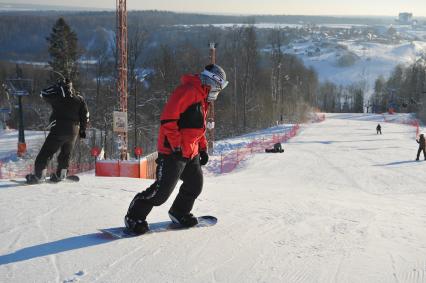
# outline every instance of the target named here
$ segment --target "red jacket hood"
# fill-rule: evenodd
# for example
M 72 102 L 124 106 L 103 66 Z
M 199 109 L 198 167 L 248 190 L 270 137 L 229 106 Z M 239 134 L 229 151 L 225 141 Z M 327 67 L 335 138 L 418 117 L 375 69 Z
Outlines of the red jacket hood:
M 186 74 L 188 75 L 183 75 L 181 78 L 181 83 L 184 84 L 190 84 L 197 88 L 204 94 L 205 98 L 207 97 L 209 90 L 201 84 L 201 81 L 199 75 L 195 74 Z

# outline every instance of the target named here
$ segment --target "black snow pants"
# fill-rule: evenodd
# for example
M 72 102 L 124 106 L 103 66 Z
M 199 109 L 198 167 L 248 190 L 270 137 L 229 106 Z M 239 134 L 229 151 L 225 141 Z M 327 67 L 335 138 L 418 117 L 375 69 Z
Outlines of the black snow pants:
M 177 196 L 170 209 L 176 215 L 184 215 L 189 214 L 193 207 L 195 201 L 202 191 L 203 183 L 203 175 L 199 159 L 199 155 L 188 161 L 179 160 L 171 155 L 165 155 L 160 153 L 156 161 L 157 165 L 156 172 L 156 181 L 144 191 L 136 195 L 132 201 L 127 212 L 127 216 L 135 220 L 145 220 L 147 216 L 154 206 L 159 206 L 166 202 L 172 193 L 179 179 L 183 181 Z
M 57 158 L 58 164 L 57 172 L 59 172 L 63 169 L 68 169 L 71 156 L 76 140 L 78 136 L 79 128 L 79 124 L 72 122 L 57 122 L 56 126 L 53 127 L 46 139 L 35 161 L 35 175 L 40 177 L 42 173 L 42 170 L 46 169 L 49 162 L 55 153 L 60 149 L 60 152 Z
M 423 150 L 424 159 L 426 160 L 426 148 L 422 147 L 419 147 L 417 154 L 417 158 L 415 159 L 419 160 L 420 155 Z

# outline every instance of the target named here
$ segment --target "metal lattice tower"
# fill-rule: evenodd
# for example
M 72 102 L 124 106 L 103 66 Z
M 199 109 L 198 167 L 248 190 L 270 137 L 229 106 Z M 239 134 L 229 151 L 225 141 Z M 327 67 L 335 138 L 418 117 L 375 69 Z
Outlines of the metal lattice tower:
M 127 89 L 128 91 L 127 68 L 127 60 L 128 54 L 127 50 L 128 46 L 128 36 L 127 15 L 126 0 L 116 0 L 116 22 L 117 30 L 116 34 L 117 60 L 117 93 L 119 97 L 119 103 L 120 111 L 127 113 L 128 104 L 127 100 L 128 96 Z M 128 143 L 128 133 L 127 129 L 120 135 L 122 148 L 121 151 L 121 159 L 127 159 Z

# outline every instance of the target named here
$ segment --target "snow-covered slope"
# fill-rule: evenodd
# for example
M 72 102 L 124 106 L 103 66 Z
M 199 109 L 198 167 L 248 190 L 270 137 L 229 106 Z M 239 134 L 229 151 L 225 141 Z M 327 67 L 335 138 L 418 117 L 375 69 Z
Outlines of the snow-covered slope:
M 413 162 L 417 148 L 414 127 L 393 123 L 382 123 L 383 135 L 376 135 L 374 126 L 384 118 L 379 115 L 329 114 L 325 122 L 305 126 L 300 134 L 284 145 L 285 154 L 257 154 L 247 160 L 234 172 L 223 175 L 206 174 L 204 190 L 194 208 L 196 215 L 209 214 L 218 216 L 219 222 L 213 227 L 147 235 L 126 240 L 111 240 L 99 233 L 96 229 L 120 225 L 129 203 L 136 193 L 152 183 L 148 180 L 117 178 L 97 178 L 89 174 L 81 176 L 81 182 L 76 184 L 50 184 L 16 187 L 13 182 L 0 181 L 0 282 L 303 282 L 426 282 L 426 189 L 424 177 L 426 162 Z M 148 219 L 152 223 L 165 221 L 176 191 L 166 204 L 153 210 Z

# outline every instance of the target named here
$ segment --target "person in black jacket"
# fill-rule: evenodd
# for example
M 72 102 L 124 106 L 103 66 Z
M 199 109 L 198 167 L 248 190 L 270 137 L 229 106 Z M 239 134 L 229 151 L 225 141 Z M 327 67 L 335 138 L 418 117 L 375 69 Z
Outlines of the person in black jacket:
M 72 85 L 71 80 L 60 80 L 60 82 L 41 91 L 41 97 L 45 99 L 52 107 L 52 112 L 49 126 L 50 132 L 45 141 L 35 161 L 34 174 L 30 174 L 26 176 L 27 182 L 31 184 L 44 181 L 46 177 L 46 170 L 48 163 L 54 154 L 60 149 L 60 153 L 57 159 L 58 163 L 58 167 L 55 173 L 50 176 L 50 180 L 55 182 L 60 181 L 66 177 L 68 169 L 72 151 L 78 136 L 81 138 L 86 138 L 86 129 L 89 119 L 89 112 L 86 104 L 82 96 L 78 95 Z
M 419 149 L 418 149 L 416 161 L 418 161 L 421 153 L 423 150 L 423 154 L 426 161 L 426 145 L 425 138 L 424 134 L 420 134 L 419 138 L 420 139 L 416 140 L 419 145 Z

